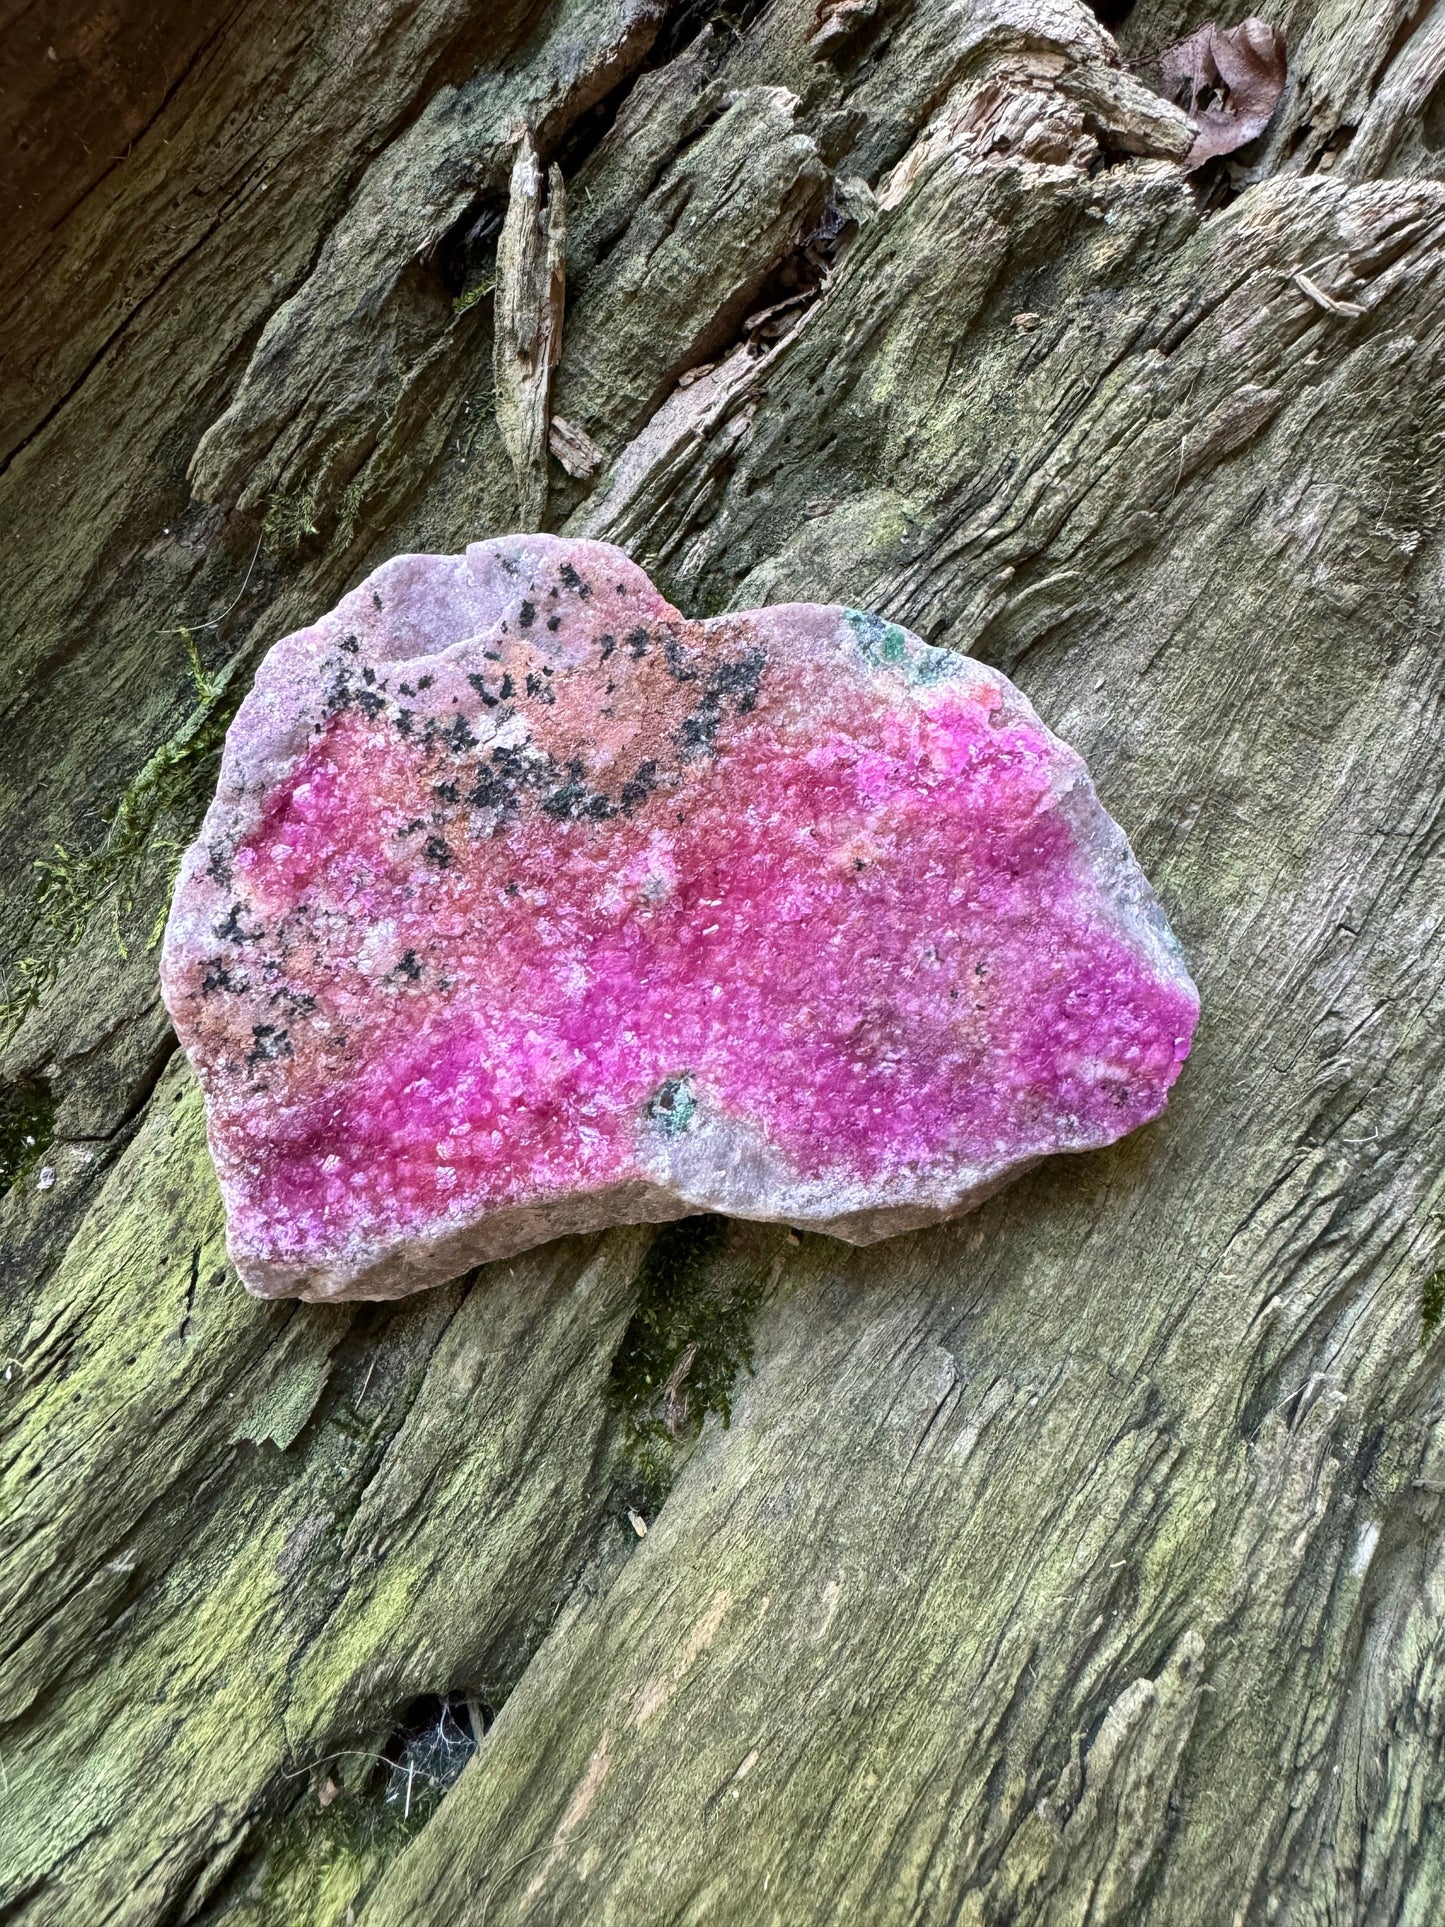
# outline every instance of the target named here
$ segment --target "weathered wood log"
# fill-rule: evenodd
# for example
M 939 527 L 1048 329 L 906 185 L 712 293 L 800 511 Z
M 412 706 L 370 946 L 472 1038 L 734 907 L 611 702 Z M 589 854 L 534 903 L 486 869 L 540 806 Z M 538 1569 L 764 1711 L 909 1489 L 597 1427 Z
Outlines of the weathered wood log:
M 1156 92 L 1159 52 L 1211 17 L 1176 0 L 1089 10 L 1078 0 L 776 0 L 712 14 L 663 0 L 246 4 L 17 20 L 6 124 L 23 128 L 0 292 L 4 626 L 4 1279 L 0 1310 L 0 1911 L 17 1922 L 513 1922 L 1420 1923 L 1445 1913 L 1445 1615 L 1440 784 L 1445 600 L 1445 10 L 1283 6 L 1290 78 L 1262 139 L 1191 174 L 1188 121 Z M 549 401 L 566 426 L 547 480 L 547 527 L 619 541 L 693 614 L 804 596 L 871 607 L 1005 669 L 1088 762 L 1164 900 L 1204 996 L 1200 1039 L 1165 1119 L 1113 1149 L 1041 1170 L 964 1222 L 865 1249 L 712 1218 L 557 1243 L 394 1307 L 258 1304 L 228 1267 L 198 1099 L 159 1009 L 153 936 L 233 710 L 263 649 L 401 549 L 449 549 L 514 526 L 517 483 L 494 373 L 497 250 L 522 130 L 566 183 L 567 315 Z

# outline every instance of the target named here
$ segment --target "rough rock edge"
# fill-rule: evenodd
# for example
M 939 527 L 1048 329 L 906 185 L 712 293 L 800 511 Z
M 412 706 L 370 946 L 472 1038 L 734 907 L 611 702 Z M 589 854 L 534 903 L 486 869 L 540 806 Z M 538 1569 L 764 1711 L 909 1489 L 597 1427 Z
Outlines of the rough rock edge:
M 391 1300 L 454 1279 L 477 1265 L 509 1257 L 554 1237 L 711 1211 L 827 1234 L 859 1246 L 964 1215 L 1041 1160 L 1037 1153 L 915 1176 L 890 1205 L 875 1202 L 877 1187 L 830 1174 L 808 1180 L 788 1170 L 782 1154 L 751 1120 L 710 1112 L 705 1091 L 685 1132 L 649 1131 L 637 1149 L 643 1177 L 495 1211 L 462 1228 L 447 1219 L 389 1242 L 354 1238 L 323 1267 L 270 1261 L 232 1243 L 231 1257 L 249 1291 L 264 1297 Z M 167 926 L 162 962 L 163 986 L 177 1022 L 185 987 L 171 960 L 205 943 L 217 907 L 210 877 L 218 857 L 223 869 L 312 740 L 313 711 L 295 703 L 344 635 L 362 642 L 357 664 L 372 662 L 402 675 L 493 632 L 484 625 L 456 634 L 444 585 L 450 564 L 474 606 L 498 600 L 497 621 L 530 593 L 538 576 L 585 550 L 590 568 L 620 580 L 664 620 L 682 620 L 625 552 L 609 544 L 531 534 L 472 544 L 458 556 L 404 555 L 385 563 L 321 620 L 274 645 L 228 739 L 218 788 L 198 839 L 184 859 Z M 1195 993 L 1178 943 L 1121 827 L 1104 811 L 1081 757 L 1046 727 L 1026 698 L 999 673 L 969 658 L 936 649 L 903 629 L 910 650 L 998 691 L 1009 720 L 1040 732 L 1058 756 L 1051 800 L 1073 828 L 1078 861 L 1096 881 L 1098 909 L 1112 913 L 1115 934 L 1146 957 L 1158 978 Z M 445 624 L 433 647 L 387 652 L 395 585 L 422 572 L 437 577 L 437 618 Z M 820 636 L 853 635 L 844 606 L 790 602 L 766 611 L 808 620 Z M 225 1147 L 211 1139 L 223 1196 L 231 1194 Z M 1107 1140 L 1083 1134 L 1049 1153 L 1097 1149 Z M 705 632 L 736 626 L 737 617 L 725 615 L 697 625 Z

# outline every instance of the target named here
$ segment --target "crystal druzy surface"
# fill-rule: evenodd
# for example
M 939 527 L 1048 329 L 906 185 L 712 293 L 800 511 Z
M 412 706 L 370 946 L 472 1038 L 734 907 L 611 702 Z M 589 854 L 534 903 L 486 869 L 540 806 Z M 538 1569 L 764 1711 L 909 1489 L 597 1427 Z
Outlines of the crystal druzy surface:
M 562 1232 L 711 1208 L 869 1240 L 964 1210 L 1040 1156 L 1106 1144 L 1159 1113 L 1189 1047 L 1198 999 L 1153 894 L 1083 767 L 1000 674 L 859 612 L 799 603 L 692 623 L 678 615 L 620 550 L 532 535 L 390 561 L 318 623 L 275 645 L 230 730 L 217 797 L 184 864 L 164 944 L 164 995 L 203 1086 L 235 1263 L 250 1289 L 268 1295 L 393 1297 Z

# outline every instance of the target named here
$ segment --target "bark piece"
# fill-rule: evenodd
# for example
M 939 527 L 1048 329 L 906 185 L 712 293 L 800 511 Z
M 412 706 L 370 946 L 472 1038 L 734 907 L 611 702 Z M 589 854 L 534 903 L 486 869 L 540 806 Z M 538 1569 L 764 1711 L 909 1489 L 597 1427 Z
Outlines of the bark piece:
M 1095 60 L 1066 68 L 1058 78 L 1058 88 L 1084 111 L 1086 125 L 1103 144 L 1121 153 L 1181 160 L 1190 154 L 1197 134 L 1187 115 L 1178 107 L 1156 94 L 1130 73 Z
M 1159 906 L 1083 769 L 1000 674 L 854 610 L 799 604 L 689 624 L 616 548 L 533 536 L 472 546 L 463 557 L 403 557 L 379 570 L 323 621 L 276 646 L 232 729 L 217 800 L 183 869 L 162 963 L 167 1002 L 202 1078 L 237 1269 L 261 1296 L 394 1297 L 564 1232 L 712 1209 L 821 1229 L 860 1244 L 967 1210 L 1044 1154 L 1108 1144 L 1159 1113 L 1189 1046 L 1198 1002 Z
M 810 49 L 818 59 L 830 56 L 859 36 L 882 15 L 882 0 L 824 0 L 818 9 L 816 26 L 809 42 Z
M 662 402 L 681 372 L 731 345 L 775 269 L 817 222 L 832 178 L 815 142 L 802 123 L 798 98 L 783 87 L 748 86 L 728 93 L 669 157 L 642 182 L 642 197 L 627 209 L 616 232 L 601 228 L 590 209 L 589 231 L 601 258 L 578 269 L 568 328 L 606 341 L 605 353 L 567 354 L 557 374 L 556 405 L 612 456 Z
M 350 496 L 379 512 L 392 490 L 410 485 L 395 474 L 420 467 L 445 439 L 444 397 L 454 386 L 455 314 L 434 262 L 448 235 L 470 208 L 505 194 L 520 124 L 547 140 L 586 111 L 646 55 L 660 19 L 652 0 L 569 0 L 551 19 L 531 61 L 520 73 L 484 69 L 459 85 L 442 86 L 411 125 L 377 157 L 300 287 L 271 314 L 229 405 L 201 436 L 188 470 L 195 495 L 204 502 L 253 510 L 277 499 L 305 504 L 323 531 Z
M 550 451 L 574 479 L 589 480 L 604 461 L 603 453 L 580 428 L 560 416 L 551 421 L 549 437 Z
M 524 526 L 539 526 L 546 510 L 548 436 L 552 371 L 561 355 L 565 283 L 565 194 L 561 170 L 554 162 L 547 171 L 544 197 L 542 168 L 529 132 L 520 141 L 512 171 L 508 211 L 498 244 L 494 347 L 494 368 L 497 422 L 518 478 L 519 518 Z

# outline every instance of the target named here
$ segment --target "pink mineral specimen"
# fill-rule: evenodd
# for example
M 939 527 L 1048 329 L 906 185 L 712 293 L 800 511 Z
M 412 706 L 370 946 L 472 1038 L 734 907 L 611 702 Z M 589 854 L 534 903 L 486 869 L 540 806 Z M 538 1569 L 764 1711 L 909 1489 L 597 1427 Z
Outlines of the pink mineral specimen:
M 230 730 L 216 799 L 182 869 L 162 956 L 164 997 L 202 1083 L 236 1268 L 257 1294 L 392 1298 L 564 1232 L 713 1209 L 869 1241 L 964 1211 L 1044 1154 L 1106 1145 L 1160 1112 L 1188 1049 L 1199 1003 L 1162 911 L 1082 764 L 1000 674 L 852 609 L 796 604 L 691 622 L 619 551 L 604 544 L 525 535 L 387 563 L 320 621 L 275 645 Z

